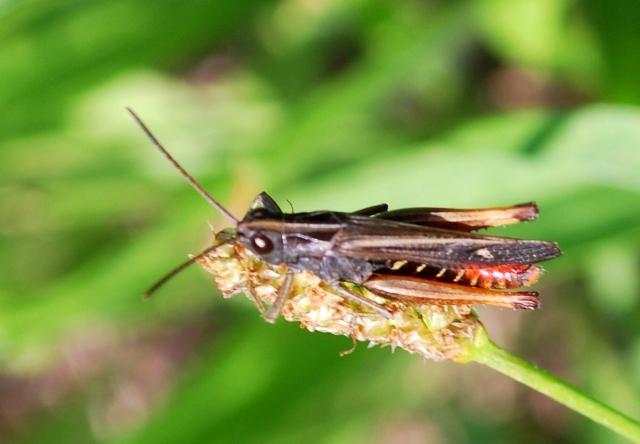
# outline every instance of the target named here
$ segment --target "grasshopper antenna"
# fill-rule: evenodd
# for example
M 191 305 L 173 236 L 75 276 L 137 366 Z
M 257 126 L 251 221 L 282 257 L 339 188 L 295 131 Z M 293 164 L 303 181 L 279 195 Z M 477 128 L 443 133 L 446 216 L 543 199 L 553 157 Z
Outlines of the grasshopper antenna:
M 235 217 L 203 189 L 201 185 L 188 173 L 181 166 L 169 153 L 155 137 L 148 128 L 131 108 L 126 107 L 127 111 L 129 112 L 151 141 L 179 171 L 191 186 L 225 217 L 236 224 L 240 221 Z M 172 272 L 151 288 L 151 294 L 154 291 L 167 280 L 180 271 L 188 266 L 192 261 L 190 263 L 186 263 Z
M 188 267 L 197 261 L 202 258 L 211 251 L 219 247 L 222 244 L 217 244 L 207 248 L 199 254 L 190 258 L 189 260 L 180 265 L 170 272 L 163 277 L 149 288 L 143 295 L 143 299 L 147 299 L 168 281 Z

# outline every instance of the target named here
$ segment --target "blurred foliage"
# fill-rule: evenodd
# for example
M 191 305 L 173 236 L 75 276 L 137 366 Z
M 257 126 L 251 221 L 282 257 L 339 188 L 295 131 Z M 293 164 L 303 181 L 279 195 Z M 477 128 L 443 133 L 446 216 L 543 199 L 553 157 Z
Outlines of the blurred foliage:
M 148 285 L 211 240 L 207 220 L 219 228 L 225 223 L 158 154 L 123 109 L 130 105 L 202 185 L 240 217 L 258 192 L 266 190 L 285 206 L 288 199 L 296 211 L 319 209 L 351 210 L 382 202 L 400 206 L 481 207 L 537 200 L 542 212 L 537 223 L 497 230 L 501 234 L 558 241 L 566 255 L 550 263 L 540 285 L 543 309 L 528 314 L 480 307 L 481 316 L 496 342 L 634 417 L 640 412 L 639 256 L 640 234 L 640 30 L 640 3 L 620 1 L 486 0 L 447 2 L 409 0 L 287 0 L 273 1 L 17 0 L 0 3 L 0 360 L 0 439 L 7 443 L 109 442 L 114 443 L 291 442 L 345 443 L 622 442 L 609 432 L 508 379 L 476 365 L 422 362 L 419 358 L 360 345 L 351 356 L 338 356 L 352 345 L 347 339 L 306 332 L 283 321 L 267 325 L 243 297 L 222 301 L 206 273 L 193 269 L 174 279 L 146 304 L 138 297 Z

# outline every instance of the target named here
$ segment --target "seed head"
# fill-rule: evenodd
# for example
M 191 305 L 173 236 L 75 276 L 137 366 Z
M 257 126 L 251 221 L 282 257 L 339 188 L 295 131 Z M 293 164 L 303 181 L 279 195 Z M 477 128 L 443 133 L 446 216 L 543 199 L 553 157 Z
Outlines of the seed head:
M 282 316 L 289 322 L 300 322 L 301 326 L 309 330 L 348 336 L 358 341 L 369 342 L 369 346 L 376 345 L 398 347 L 436 361 L 449 360 L 465 361 L 465 353 L 478 340 L 482 340 L 486 335 L 484 328 L 469 305 L 437 305 L 409 303 L 382 298 L 355 284 L 351 289 L 384 306 L 393 316 L 389 319 L 356 305 L 337 294 L 317 276 L 313 272 L 306 271 L 295 274 L 291 292 L 282 310 Z M 287 268 L 284 264 L 275 266 L 261 260 L 239 243 L 234 241 L 232 230 L 227 229 L 215 235 L 219 246 L 197 261 L 213 275 L 220 290 L 225 298 L 242 293 L 255 302 L 255 297 L 268 306 L 272 304 L 284 279 Z

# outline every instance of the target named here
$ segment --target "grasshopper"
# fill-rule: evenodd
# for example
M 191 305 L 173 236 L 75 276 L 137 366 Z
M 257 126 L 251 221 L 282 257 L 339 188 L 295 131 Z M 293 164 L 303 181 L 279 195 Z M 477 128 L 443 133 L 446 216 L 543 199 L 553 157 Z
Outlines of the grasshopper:
M 235 225 L 235 234 L 228 236 L 224 242 L 238 242 L 266 263 L 277 265 L 285 264 L 287 268 L 284 280 L 272 305 L 267 310 L 261 302 L 257 304 L 263 317 L 271 323 L 275 322 L 289 296 L 294 274 L 309 270 L 324 281 L 333 291 L 351 302 L 390 319 L 392 315 L 384 306 L 354 290 L 354 286 L 362 287 L 379 297 L 419 304 L 452 305 L 484 304 L 521 309 L 535 309 L 538 305 L 538 293 L 531 291 L 504 291 L 527 286 L 535 282 L 541 274 L 541 268 L 534 263 L 558 257 L 562 252 L 554 242 L 527 240 L 473 233 L 480 229 L 536 220 L 538 209 L 535 202 L 506 207 L 479 209 L 411 208 L 389 211 L 386 203 L 351 212 L 324 211 L 285 213 L 269 195 L 263 192 L 256 197 L 246 215 L 240 221 L 212 197 L 180 166 L 133 111 L 126 108 L 154 144 L 204 198 Z M 220 246 L 220 242 L 174 270 L 147 291 L 147 297 L 169 279 L 208 252 Z

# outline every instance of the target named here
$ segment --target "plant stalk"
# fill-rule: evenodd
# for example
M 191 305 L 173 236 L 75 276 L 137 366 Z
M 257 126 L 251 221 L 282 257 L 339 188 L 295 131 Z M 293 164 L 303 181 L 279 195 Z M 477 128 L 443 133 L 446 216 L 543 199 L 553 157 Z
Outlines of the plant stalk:
M 592 398 L 577 388 L 565 382 L 528 362 L 509 353 L 485 337 L 485 340 L 478 341 L 472 349 L 468 351 L 467 360 L 483 364 L 518 381 L 527 386 L 553 399 L 571 409 L 587 417 L 635 443 L 640 443 L 640 423 L 635 420 Z

